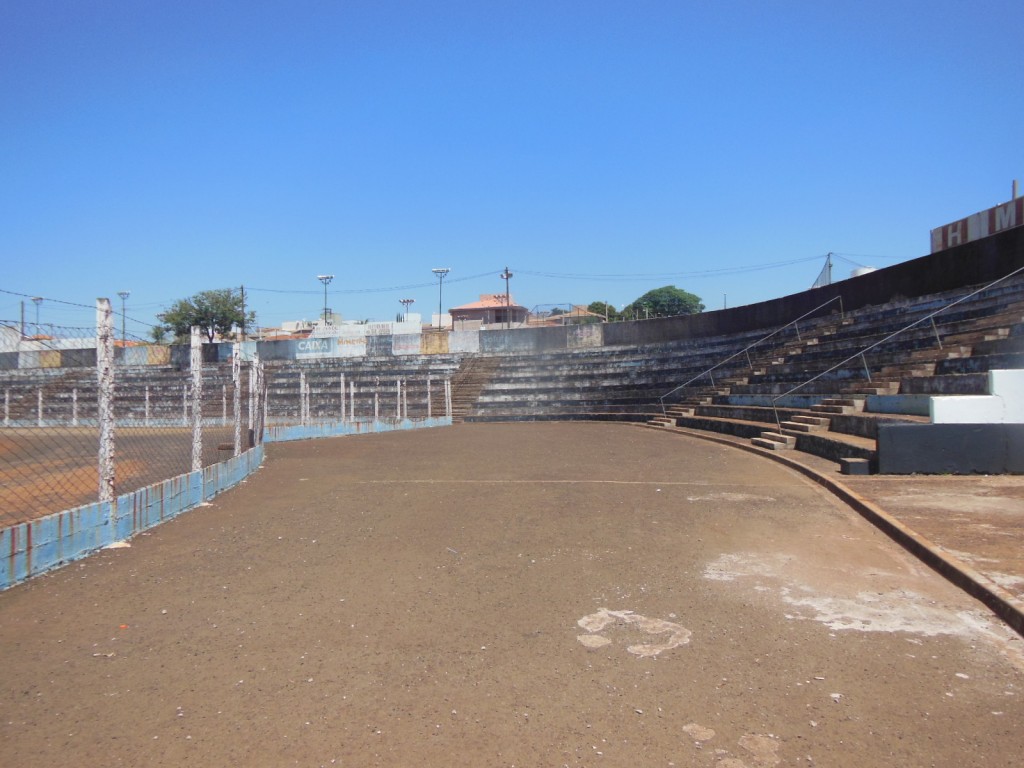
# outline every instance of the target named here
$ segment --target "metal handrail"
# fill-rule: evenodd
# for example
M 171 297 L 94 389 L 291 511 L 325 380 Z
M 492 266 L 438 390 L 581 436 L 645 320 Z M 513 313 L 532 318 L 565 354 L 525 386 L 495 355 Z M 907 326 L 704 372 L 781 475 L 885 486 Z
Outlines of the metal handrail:
M 713 366 L 703 371 L 686 382 L 663 394 L 659 399 L 663 414 L 667 414 L 665 400 L 672 395 L 737 357 L 743 354 L 747 354 L 748 365 L 752 366 L 748 352 L 759 344 L 769 339 L 828 305 L 839 300 L 841 317 L 845 317 L 841 294 L 834 297 L 754 342 L 743 349 L 718 362 Z M 715 380 L 711 377 L 713 387 Z M 799 328 L 797 332 L 799 337 Z
M 932 326 L 941 350 L 941 341 L 933 320 L 935 316 L 963 302 L 1024 271 L 1024 265 L 982 287 L 920 318 L 900 329 L 856 352 L 847 358 L 787 391 L 772 398 L 772 406 L 777 426 L 781 433 L 781 422 L 776 405 L 779 400 L 792 394 L 800 389 L 857 358 L 861 358 L 870 382 L 870 371 L 864 354 L 889 341 L 908 330 L 926 321 L 932 321 Z

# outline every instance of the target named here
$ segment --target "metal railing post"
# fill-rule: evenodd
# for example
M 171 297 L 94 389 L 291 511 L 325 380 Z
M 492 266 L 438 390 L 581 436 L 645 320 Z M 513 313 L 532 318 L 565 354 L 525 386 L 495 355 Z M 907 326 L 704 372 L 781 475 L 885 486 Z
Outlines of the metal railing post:
M 939 349 L 943 349 L 943 347 L 939 333 L 935 322 L 934 317 L 930 318 L 932 327 Z

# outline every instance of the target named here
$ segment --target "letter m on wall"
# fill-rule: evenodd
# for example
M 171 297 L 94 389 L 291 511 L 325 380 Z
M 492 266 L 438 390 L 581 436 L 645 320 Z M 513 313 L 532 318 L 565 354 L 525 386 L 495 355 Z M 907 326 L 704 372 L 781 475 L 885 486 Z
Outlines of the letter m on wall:
M 1017 208 L 1019 207 L 1020 200 L 1016 200 L 994 209 L 994 231 L 997 232 L 1017 226 L 1019 220 Z

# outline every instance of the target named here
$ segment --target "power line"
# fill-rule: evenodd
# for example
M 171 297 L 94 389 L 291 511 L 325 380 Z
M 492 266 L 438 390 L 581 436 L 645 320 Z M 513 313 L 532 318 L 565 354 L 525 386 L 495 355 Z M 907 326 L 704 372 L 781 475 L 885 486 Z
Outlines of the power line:
M 732 267 L 710 270 L 679 272 L 649 273 L 610 273 L 602 274 L 560 273 L 535 271 L 518 268 L 518 272 L 525 275 L 558 279 L 589 280 L 624 280 L 639 281 L 659 279 L 682 278 L 693 278 L 744 273 L 761 271 L 815 261 L 823 257 L 820 255 L 797 259 L 756 265 Z
M 433 281 L 425 283 L 409 284 L 388 287 L 340 289 L 329 292 L 332 294 L 354 294 L 381 293 L 410 290 L 420 288 L 432 288 L 436 285 Z M 296 295 L 320 295 L 322 291 L 316 290 L 280 289 L 272 289 L 253 287 L 246 290 L 269 293 Z M 450 279 L 446 282 L 463 282 L 491 276 L 498 273 L 498 269 L 458 278 Z

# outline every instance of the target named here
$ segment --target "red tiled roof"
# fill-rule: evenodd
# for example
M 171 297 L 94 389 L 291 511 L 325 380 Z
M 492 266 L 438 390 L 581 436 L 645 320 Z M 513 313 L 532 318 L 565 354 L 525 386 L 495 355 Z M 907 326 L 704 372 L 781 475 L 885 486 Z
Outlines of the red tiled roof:
M 480 309 L 497 308 L 502 308 L 506 307 L 506 296 L 503 292 L 499 294 L 481 294 L 478 301 L 451 308 L 450 311 Z M 509 306 L 514 307 L 521 307 L 509 295 Z

